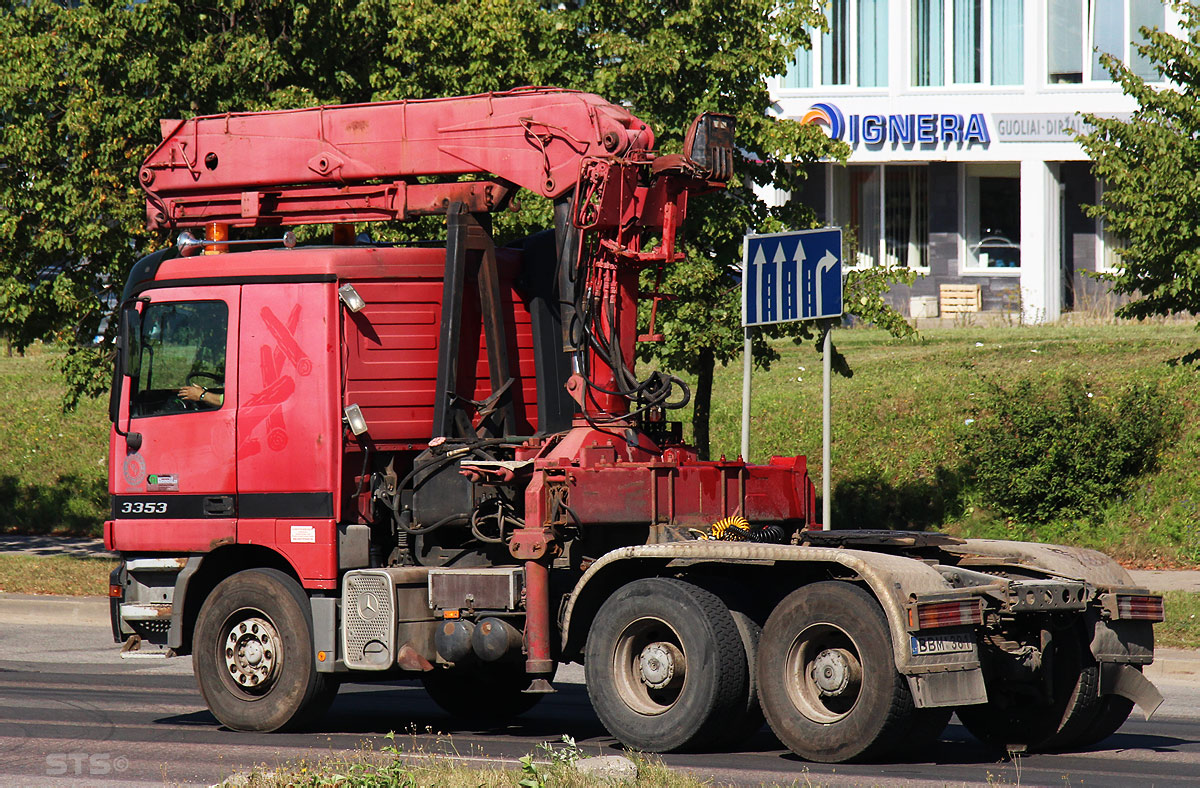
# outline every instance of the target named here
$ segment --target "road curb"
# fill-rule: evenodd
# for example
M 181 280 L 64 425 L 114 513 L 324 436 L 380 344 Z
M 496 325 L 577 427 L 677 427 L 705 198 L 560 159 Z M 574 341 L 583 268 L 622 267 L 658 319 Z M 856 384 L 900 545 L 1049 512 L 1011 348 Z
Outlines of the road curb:
M 1159 679 L 1180 682 L 1200 683 L 1200 651 L 1194 650 L 1158 648 L 1155 652 L 1155 661 L 1144 669 L 1144 674 L 1151 680 Z
M 0 593 L 0 623 L 49 623 L 73 625 L 109 625 L 109 603 L 106 597 L 32 595 L 28 594 Z

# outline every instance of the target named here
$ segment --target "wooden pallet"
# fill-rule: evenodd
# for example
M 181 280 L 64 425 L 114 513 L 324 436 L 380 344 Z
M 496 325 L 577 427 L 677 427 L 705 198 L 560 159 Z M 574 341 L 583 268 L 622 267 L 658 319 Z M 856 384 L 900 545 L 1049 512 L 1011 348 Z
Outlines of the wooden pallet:
M 939 290 L 940 312 L 942 316 L 981 311 L 982 307 L 982 297 L 980 284 L 941 284 Z

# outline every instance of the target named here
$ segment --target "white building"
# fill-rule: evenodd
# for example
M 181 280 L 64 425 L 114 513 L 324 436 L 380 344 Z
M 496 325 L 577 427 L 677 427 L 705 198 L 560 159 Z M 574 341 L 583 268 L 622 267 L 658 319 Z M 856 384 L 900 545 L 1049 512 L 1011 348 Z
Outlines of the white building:
M 1079 111 L 1123 118 L 1135 108 L 1100 64 L 1098 51 L 1113 53 L 1151 81 L 1158 77 L 1132 46 L 1142 25 L 1181 33 L 1179 16 L 1160 0 L 832 0 L 825 7 L 832 31 L 814 34 L 812 51 L 800 51 L 790 72 L 770 86 L 780 115 L 819 123 L 853 148 L 848 163 L 813 166 L 801 198 L 814 208 L 823 222 L 854 229 L 860 265 L 906 265 L 923 274 L 914 286 L 892 293 L 897 307 L 909 315 L 932 315 L 941 293 L 944 314 L 948 297 L 976 292 L 983 311 L 1022 309 L 1025 322 L 1055 320 L 1065 311 L 1097 306 L 1107 289 L 1080 272 L 1103 270 L 1117 261 L 1100 223 L 1084 215 L 1080 205 L 1097 203 L 1100 187 L 1070 129 L 1080 127 Z

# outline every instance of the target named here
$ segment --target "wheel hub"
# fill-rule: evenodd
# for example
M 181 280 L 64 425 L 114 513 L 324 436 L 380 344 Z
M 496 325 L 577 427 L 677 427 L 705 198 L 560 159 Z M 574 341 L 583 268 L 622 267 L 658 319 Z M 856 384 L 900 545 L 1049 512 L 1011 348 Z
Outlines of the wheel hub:
M 829 648 L 819 653 L 812 664 L 810 675 L 822 696 L 836 696 L 845 691 L 852 678 L 852 660 L 845 650 L 838 648 Z
M 675 645 L 668 642 L 658 641 L 644 647 L 639 656 L 640 679 L 650 689 L 663 689 L 682 677 L 684 665 L 683 655 Z
M 262 617 L 250 617 L 234 625 L 227 636 L 224 649 L 225 663 L 232 679 L 240 686 L 247 688 L 264 688 L 273 680 L 278 662 L 278 651 L 279 637 L 273 625 Z

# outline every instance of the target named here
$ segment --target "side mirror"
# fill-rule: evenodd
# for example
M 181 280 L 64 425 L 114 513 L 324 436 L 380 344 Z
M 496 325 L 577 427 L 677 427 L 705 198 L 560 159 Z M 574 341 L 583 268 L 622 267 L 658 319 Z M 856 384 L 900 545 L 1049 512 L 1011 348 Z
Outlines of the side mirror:
M 120 406 L 125 380 L 132 372 L 132 353 L 138 350 L 135 346 L 140 335 L 140 314 L 137 310 L 135 302 L 124 304 L 119 311 L 120 323 L 112 387 L 110 395 L 109 410 L 110 421 L 114 424 L 118 422 Z
M 733 116 L 715 113 L 704 113 L 696 118 L 685 137 L 683 149 L 684 156 L 694 164 L 702 177 L 707 180 L 727 182 L 733 174 L 733 155 L 735 120 Z
M 121 310 L 119 338 L 117 348 L 117 365 L 118 375 L 122 377 L 128 376 L 129 364 L 128 355 L 131 345 L 131 338 L 134 334 L 131 324 L 137 321 L 139 315 L 135 308 L 126 307 Z

